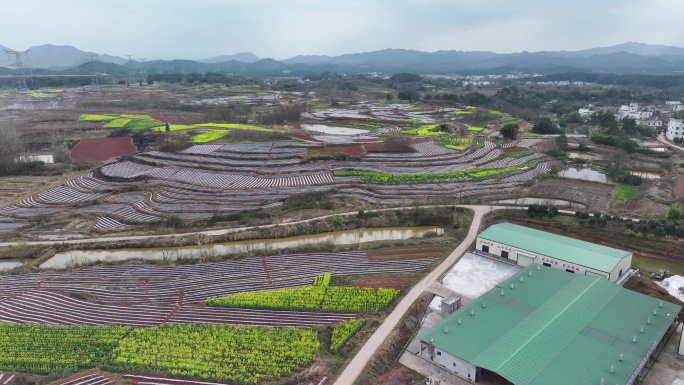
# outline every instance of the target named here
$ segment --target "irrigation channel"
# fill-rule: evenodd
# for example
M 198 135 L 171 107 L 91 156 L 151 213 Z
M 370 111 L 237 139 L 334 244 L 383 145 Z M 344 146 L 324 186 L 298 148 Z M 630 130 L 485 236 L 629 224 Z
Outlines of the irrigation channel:
M 41 268 L 66 268 L 85 263 L 91 263 L 97 261 L 119 261 L 133 259 L 158 260 L 173 260 L 209 256 L 233 254 L 262 250 L 277 250 L 324 244 L 339 245 L 356 245 L 376 241 L 405 240 L 411 238 L 421 237 L 427 232 L 436 232 L 439 236 L 445 231 L 441 228 L 430 226 L 422 227 L 396 227 L 361 229 L 279 238 L 229 242 L 192 246 L 161 248 L 149 248 L 105 250 L 78 250 L 59 253 L 40 265 Z

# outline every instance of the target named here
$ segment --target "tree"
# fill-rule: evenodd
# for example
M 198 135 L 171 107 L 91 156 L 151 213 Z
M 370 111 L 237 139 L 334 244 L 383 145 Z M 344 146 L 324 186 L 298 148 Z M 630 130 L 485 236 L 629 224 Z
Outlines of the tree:
M 23 145 L 20 134 L 15 128 L 8 125 L 0 125 L 0 144 L 0 175 L 4 175 L 12 172 L 15 168 L 17 164 L 14 160 L 20 155 L 23 149 Z
M 532 130 L 536 133 L 543 134 L 555 134 L 559 132 L 559 130 L 556 125 L 549 117 L 537 117 L 534 122 Z
M 517 137 L 519 129 L 519 125 L 516 123 L 506 123 L 500 130 L 501 135 L 505 138 L 512 139 L 510 140 L 515 140 Z
M 407 100 L 410 102 L 416 101 L 420 100 L 420 96 L 418 92 L 417 91 L 409 90 L 401 90 L 403 91 L 399 91 L 397 95 L 398 99 L 403 100 Z
M 400 83 L 421 82 L 422 80 L 421 76 L 417 74 L 405 73 L 400 73 L 391 77 L 390 80 L 395 81 Z
M 683 211 L 681 206 L 677 203 L 673 203 L 670 207 L 668 213 L 668 219 L 675 220 L 681 219 L 683 215 Z
M 393 100 L 394 99 L 394 95 L 390 92 L 387 92 L 385 96 L 386 101 L 388 101 L 388 102 Z
M 166 132 L 170 132 L 170 127 L 168 123 L 169 122 L 165 123 L 165 130 Z
M 621 121 L 621 130 L 630 135 L 635 135 L 639 133 L 637 126 L 637 122 L 635 119 L 631 118 L 623 118 Z
M 564 150 L 568 148 L 568 139 L 566 135 L 564 134 L 560 134 L 555 140 L 556 145 L 559 149 Z

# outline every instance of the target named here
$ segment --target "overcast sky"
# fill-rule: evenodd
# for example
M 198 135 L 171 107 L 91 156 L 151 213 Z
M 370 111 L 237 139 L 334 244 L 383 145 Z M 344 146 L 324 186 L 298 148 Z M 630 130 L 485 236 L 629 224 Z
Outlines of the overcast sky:
M 19 51 L 40 44 L 71 45 L 83 50 L 115 55 L 134 54 L 136 58 L 157 59 L 185 58 L 197 59 L 248 51 L 260 56 L 282 59 L 298 55 L 336 55 L 392 48 L 414 49 L 426 51 L 449 50 L 486 50 L 500 53 L 549 50 L 574 50 L 613 45 L 630 41 L 684 47 L 684 0 L 332 0 L 22 0 L 3 2 L 0 26 L 0 44 Z

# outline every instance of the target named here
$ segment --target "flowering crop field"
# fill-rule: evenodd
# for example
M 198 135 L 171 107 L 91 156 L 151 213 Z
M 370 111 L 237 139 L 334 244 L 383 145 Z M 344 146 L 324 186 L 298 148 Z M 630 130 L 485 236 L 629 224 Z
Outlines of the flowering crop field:
M 190 140 L 194 143 L 200 144 L 212 142 L 222 138 L 228 133 L 228 130 L 211 130 L 195 136 Z
M 418 128 L 405 131 L 404 131 L 406 134 L 422 136 L 435 136 L 446 135 L 446 133 L 437 131 L 438 132 L 432 131 L 440 125 L 438 124 L 432 124 L 430 125 L 424 125 Z
M 335 352 L 345 344 L 365 323 L 365 320 L 361 319 L 355 319 L 343 322 L 337 325 L 333 328 L 331 337 L 330 346 L 330 351 Z
M 385 308 L 395 299 L 400 292 L 394 289 L 378 289 L 350 287 L 329 287 L 329 274 L 320 279 L 316 278 L 313 286 L 304 287 L 243 292 L 217 298 L 211 298 L 206 301 L 207 305 L 212 306 L 256 309 L 314 311 L 321 310 L 340 313 L 356 312 L 373 313 Z
M 120 118 L 112 120 L 103 126 L 105 128 L 122 128 L 131 121 L 131 119 L 123 118 Z
M 105 370 L 128 372 L 161 372 L 172 376 L 252 385 L 264 380 L 271 380 L 286 376 L 300 367 L 307 366 L 315 360 L 320 345 L 316 331 L 291 328 L 272 328 L 222 325 L 166 325 L 160 327 L 137 329 L 121 342 L 101 367 Z
M 120 116 L 123 118 L 127 118 L 137 120 L 157 121 L 155 119 L 148 115 L 144 114 L 121 114 Z
M 470 178 L 484 178 L 500 174 L 518 171 L 518 167 L 507 167 L 503 168 L 478 168 L 466 170 L 449 172 L 426 174 L 390 174 L 370 171 L 350 170 L 342 170 L 334 171 L 333 175 L 338 177 L 355 176 L 359 176 L 363 181 L 379 183 L 406 182 L 417 182 L 435 180 Z
M 92 367 L 98 364 L 107 353 L 113 349 L 130 329 L 126 327 L 65 327 L 0 324 L 0 369 L 7 371 L 18 371 L 44 374 L 68 371 L 75 371 L 83 367 Z
M 452 115 L 470 115 L 473 113 L 469 111 L 452 111 L 447 114 Z
M 80 121 L 106 121 L 113 120 L 119 118 L 119 116 L 117 115 L 110 115 L 88 114 L 81 114 L 79 118 Z
M 206 127 L 211 127 L 227 129 L 234 129 L 247 130 L 269 132 L 284 132 L 281 130 L 275 130 L 251 125 L 230 123 L 203 123 L 199 124 L 196 124 L 191 127 L 197 128 Z
M 473 126 L 468 128 L 468 131 L 473 132 L 480 132 L 484 130 L 484 128 L 482 127 L 477 127 Z
M 438 139 L 441 144 L 446 148 L 455 150 L 460 151 L 465 151 L 468 147 L 463 144 L 472 144 L 474 140 L 467 138 L 440 137 Z

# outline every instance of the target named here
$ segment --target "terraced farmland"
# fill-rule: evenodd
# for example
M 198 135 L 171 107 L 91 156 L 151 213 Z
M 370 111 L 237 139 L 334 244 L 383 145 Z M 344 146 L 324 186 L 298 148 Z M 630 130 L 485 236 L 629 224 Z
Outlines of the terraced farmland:
M 17 203 L 0 209 L 0 233 L 27 227 L 45 216 L 76 215 L 92 219 L 91 230 L 106 232 L 129 231 L 141 225 L 176 218 L 183 220 L 206 220 L 215 215 L 247 210 L 266 209 L 280 205 L 289 197 L 307 192 L 330 191 L 331 197 L 350 197 L 379 204 L 400 205 L 421 201 L 426 202 L 446 201 L 473 196 L 504 194 L 550 170 L 543 164 L 537 167 L 541 154 L 535 153 L 525 156 L 507 156 L 494 142 L 484 141 L 483 147 L 473 146 L 464 151 L 451 150 L 430 139 L 420 138 L 411 145 L 417 152 L 410 153 L 376 152 L 377 143 L 368 143 L 370 151 L 363 151 L 364 143 L 358 144 L 360 160 L 334 160 L 306 161 L 306 154 L 322 146 L 310 143 L 292 142 L 196 145 L 180 153 L 153 151 L 141 153 L 103 166 L 96 171 L 69 181 L 64 184 L 22 199 Z M 358 174 L 401 175 L 401 178 L 367 178 L 348 174 L 352 170 Z M 458 180 L 418 177 L 418 174 L 459 175 Z M 524 139 L 510 144 L 517 146 L 534 144 L 534 139 Z M 485 173 L 471 173 L 474 169 L 489 170 Z

